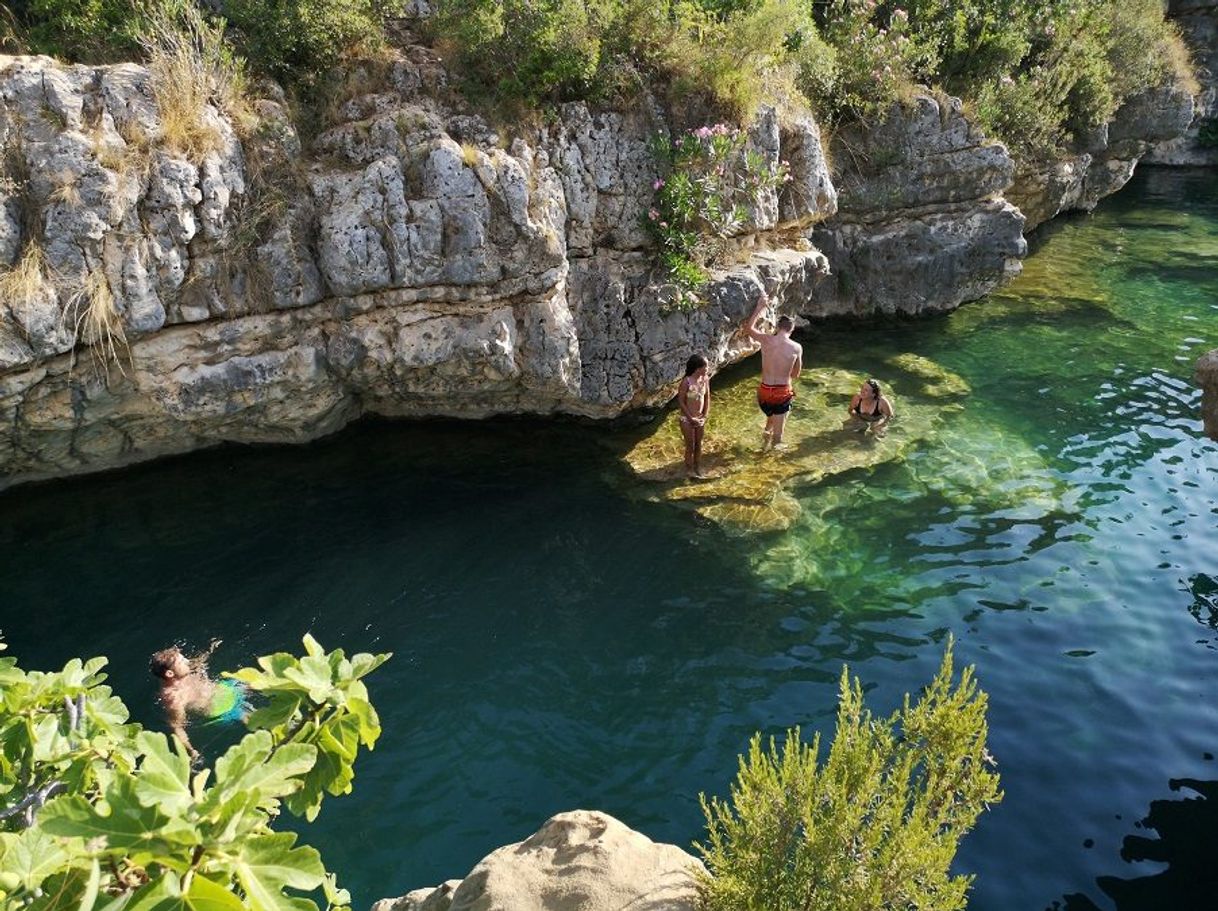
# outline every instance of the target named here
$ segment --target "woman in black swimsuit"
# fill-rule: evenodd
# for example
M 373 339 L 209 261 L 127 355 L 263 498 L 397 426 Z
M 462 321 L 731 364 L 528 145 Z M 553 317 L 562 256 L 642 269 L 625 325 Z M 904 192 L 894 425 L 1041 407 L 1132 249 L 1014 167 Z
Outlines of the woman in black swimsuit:
M 855 428 L 860 431 L 878 431 L 884 428 L 895 414 L 890 402 L 883 394 L 879 383 L 873 379 L 867 379 L 851 400 L 848 411 L 851 420 L 863 423 Z

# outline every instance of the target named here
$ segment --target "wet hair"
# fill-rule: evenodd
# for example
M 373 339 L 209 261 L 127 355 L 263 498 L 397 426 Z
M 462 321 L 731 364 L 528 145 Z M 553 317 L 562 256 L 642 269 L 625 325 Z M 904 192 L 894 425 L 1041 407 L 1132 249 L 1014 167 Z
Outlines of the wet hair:
M 178 657 L 184 657 L 180 649 L 176 645 L 154 653 L 150 658 L 149 669 L 153 676 L 164 679 L 167 672 L 172 669 Z
M 692 375 L 700 369 L 709 366 L 705 357 L 699 354 L 693 354 L 687 361 L 685 372 L 685 376 L 688 377 Z
M 868 378 L 865 383 L 870 387 L 874 396 L 878 399 L 882 394 L 880 385 L 876 380 Z
M 791 317 L 783 315 L 778 318 L 776 325 L 778 331 L 789 331 L 794 329 L 794 323 Z

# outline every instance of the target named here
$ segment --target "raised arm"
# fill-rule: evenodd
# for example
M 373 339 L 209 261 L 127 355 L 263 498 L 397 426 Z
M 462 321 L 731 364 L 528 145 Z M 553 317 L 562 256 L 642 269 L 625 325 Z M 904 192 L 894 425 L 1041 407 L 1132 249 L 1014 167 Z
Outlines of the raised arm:
M 763 289 L 751 315 L 744 324 L 744 331 L 754 340 L 760 342 L 769 337 L 757 329 L 757 323 L 763 311 L 768 304 L 768 297 Z

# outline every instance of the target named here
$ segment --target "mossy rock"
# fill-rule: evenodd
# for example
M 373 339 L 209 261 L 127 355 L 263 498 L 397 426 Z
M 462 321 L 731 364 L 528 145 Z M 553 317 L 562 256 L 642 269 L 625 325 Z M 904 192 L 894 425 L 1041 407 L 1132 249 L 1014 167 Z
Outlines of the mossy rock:
M 893 402 L 897 417 L 880 437 L 847 416 L 849 400 L 865 377 L 842 369 L 826 367 L 807 369 L 800 377 L 782 451 L 761 452 L 763 417 L 755 402 L 757 374 L 733 371 L 731 378 L 712 380 L 712 401 L 702 460 L 705 479 L 686 479 L 683 463 L 683 443 L 676 409 L 671 410 L 650 434 L 637 441 L 622 455 L 638 494 L 685 508 L 732 531 L 759 532 L 787 529 L 799 516 L 800 507 L 789 491 L 903 458 L 932 435 L 945 416 L 960 409 L 958 400 L 970 391 L 962 378 L 922 357 L 906 353 L 886 362 L 896 373 L 886 381 L 886 393 Z

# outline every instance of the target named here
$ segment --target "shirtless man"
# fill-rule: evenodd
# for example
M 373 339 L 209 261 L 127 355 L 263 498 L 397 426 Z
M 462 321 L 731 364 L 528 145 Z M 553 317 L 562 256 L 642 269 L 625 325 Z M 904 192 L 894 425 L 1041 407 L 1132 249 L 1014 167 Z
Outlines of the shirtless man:
M 176 645 L 154 653 L 150 661 L 150 672 L 161 681 L 159 698 L 164 709 L 173 734 L 183 743 L 192 759 L 199 759 L 199 754 L 190 742 L 186 732 L 187 714 L 201 716 L 209 722 L 243 720 L 248 709 L 244 689 L 237 681 L 225 679 L 214 682 L 207 673 L 206 661 L 222 641 L 214 638 L 205 652 L 188 658 Z
M 779 317 L 774 334 L 765 334 L 758 330 L 757 323 L 769 300 L 763 290 L 752 313 L 744 326 L 745 332 L 760 345 L 762 358 L 762 380 L 758 390 L 758 406 L 766 417 L 762 449 L 781 446 L 786 419 L 794 396 L 792 381 L 799 377 L 802 369 L 802 346 L 790 339 L 794 326 L 792 319 L 786 316 Z

